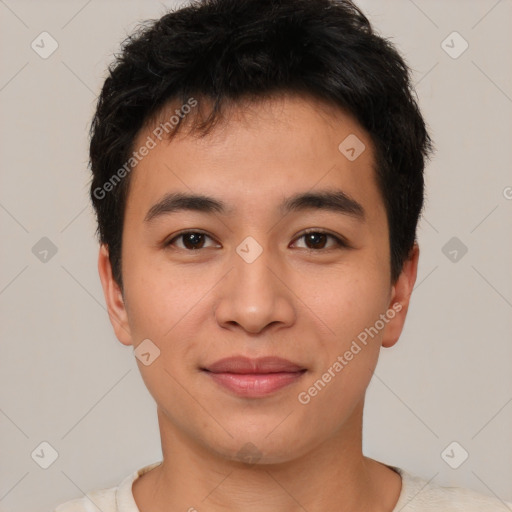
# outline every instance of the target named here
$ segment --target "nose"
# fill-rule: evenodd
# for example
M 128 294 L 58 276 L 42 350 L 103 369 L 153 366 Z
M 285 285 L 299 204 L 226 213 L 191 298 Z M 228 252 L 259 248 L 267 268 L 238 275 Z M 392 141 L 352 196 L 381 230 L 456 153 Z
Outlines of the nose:
M 286 283 L 287 274 L 268 250 L 263 250 L 260 256 L 253 261 L 246 260 L 237 253 L 233 255 L 231 262 L 234 268 L 227 275 L 218 288 L 218 296 L 214 309 L 215 317 L 219 325 L 224 328 L 233 329 L 239 327 L 252 334 L 258 334 L 266 330 L 292 326 L 296 317 L 296 310 L 294 306 L 294 296 L 289 284 Z

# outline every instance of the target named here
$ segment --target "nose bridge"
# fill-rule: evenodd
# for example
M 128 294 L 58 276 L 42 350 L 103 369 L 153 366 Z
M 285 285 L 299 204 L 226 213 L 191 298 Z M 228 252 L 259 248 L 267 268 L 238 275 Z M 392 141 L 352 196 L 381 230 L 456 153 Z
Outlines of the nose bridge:
M 277 276 L 279 263 L 269 250 L 258 243 L 254 237 L 247 237 L 236 248 L 231 260 L 234 268 L 230 273 L 222 289 L 220 299 L 217 305 L 216 312 L 217 322 L 224 325 L 236 323 L 245 329 L 252 332 L 259 332 L 269 324 L 275 322 L 289 324 L 294 319 L 294 308 L 286 288 Z
M 246 237 L 239 245 L 236 249 L 236 255 L 233 259 L 235 268 L 232 285 L 235 288 L 232 290 L 238 298 L 238 303 L 241 308 L 246 308 L 254 312 L 258 311 L 261 316 L 266 315 L 272 309 L 275 298 L 276 289 L 275 276 L 270 269 L 272 264 L 273 259 L 269 249 L 262 246 L 252 237 Z
M 256 242 L 254 238 L 249 237 L 236 248 L 236 255 L 233 259 L 235 268 L 235 279 L 234 284 L 243 297 L 245 291 L 250 300 L 258 300 L 264 298 L 265 295 L 272 295 L 273 288 L 275 287 L 275 276 L 271 269 L 272 262 L 273 258 L 269 250 L 265 249 Z

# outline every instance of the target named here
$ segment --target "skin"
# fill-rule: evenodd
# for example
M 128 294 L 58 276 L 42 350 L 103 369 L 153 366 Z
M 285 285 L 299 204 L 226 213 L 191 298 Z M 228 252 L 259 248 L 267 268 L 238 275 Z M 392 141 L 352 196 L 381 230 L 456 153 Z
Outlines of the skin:
M 122 265 L 124 296 L 113 279 L 106 246 L 100 248 L 98 267 L 112 325 L 120 342 L 134 347 L 149 338 L 161 353 L 148 367 L 136 359 L 147 388 L 156 401 L 163 456 L 162 464 L 138 479 L 133 486 L 134 498 L 141 512 L 179 510 L 240 511 L 392 511 L 402 489 L 399 475 L 383 464 L 362 455 L 362 418 L 365 393 L 382 347 L 393 347 L 401 334 L 417 272 L 419 250 L 416 243 L 396 283 L 391 283 L 387 218 L 375 179 L 373 146 L 369 136 L 352 117 L 337 109 L 298 95 L 277 97 L 229 110 L 225 120 L 204 138 L 179 134 L 171 142 L 158 143 L 132 172 L 123 229 Z M 242 398 L 216 385 L 200 368 L 231 355 L 284 357 L 308 369 L 300 380 L 264 398 Z M 365 207 L 365 222 L 343 213 L 311 209 L 281 215 L 276 205 L 294 193 L 334 189 L 341 189 Z M 144 222 L 145 213 L 167 192 L 201 193 L 222 200 L 234 211 L 229 215 L 184 211 L 161 216 L 149 224 Z M 397 302 L 403 309 L 305 406 L 296 397 L 320 378 L 350 346 L 352 341 Z M 328 237 L 316 248 L 301 235 L 308 228 L 317 228 L 346 239 L 351 247 L 339 247 Z M 187 228 L 207 232 L 201 250 L 187 249 L 183 236 L 166 248 L 163 244 Z M 350 134 L 355 134 L 367 147 L 355 161 L 349 161 L 337 147 Z M 249 264 L 235 250 L 248 235 L 255 239 L 264 252 Z M 240 450 L 246 450 L 249 442 L 259 457 L 252 464 L 240 460 Z M 146 140 L 150 127 L 140 132 L 136 148 Z

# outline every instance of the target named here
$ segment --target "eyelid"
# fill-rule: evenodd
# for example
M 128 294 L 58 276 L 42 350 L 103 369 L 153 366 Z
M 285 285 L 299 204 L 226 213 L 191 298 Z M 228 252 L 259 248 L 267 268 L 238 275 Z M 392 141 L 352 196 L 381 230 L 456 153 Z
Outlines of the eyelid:
M 350 244 L 345 238 L 340 235 L 335 234 L 321 228 L 308 228 L 296 236 L 293 241 L 295 241 L 311 233 L 323 234 L 333 239 L 336 245 L 332 247 L 324 249 L 311 249 L 307 248 L 305 249 L 311 252 L 325 252 L 330 249 L 343 248 L 350 248 Z

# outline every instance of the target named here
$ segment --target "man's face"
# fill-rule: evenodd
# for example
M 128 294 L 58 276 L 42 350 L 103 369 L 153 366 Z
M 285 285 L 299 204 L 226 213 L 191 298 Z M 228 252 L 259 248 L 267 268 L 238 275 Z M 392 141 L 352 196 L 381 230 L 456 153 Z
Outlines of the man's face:
M 378 322 L 396 300 L 396 287 L 390 283 L 390 259 L 385 208 L 375 179 L 373 146 L 367 133 L 350 116 L 296 96 L 253 105 L 232 115 L 205 138 L 179 135 L 170 142 L 161 142 L 145 156 L 132 173 L 124 221 L 122 259 L 125 301 L 114 325 L 119 341 L 136 347 L 144 340 L 151 340 L 149 354 L 158 347 L 160 354 L 149 366 L 137 361 L 144 380 L 158 407 L 166 429 L 228 458 L 251 457 L 251 449 L 263 461 L 285 461 L 303 455 L 326 439 L 358 428 L 357 419 L 382 344 L 394 344 L 402 327 L 406 309 Z M 298 367 L 269 376 L 269 369 L 255 376 L 211 371 L 217 361 L 233 356 L 250 358 L 279 357 L 294 363 Z M 224 211 L 192 208 L 153 209 L 167 194 L 204 195 L 224 205 Z M 339 193 L 360 204 L 339 201 L 336 208 L 317 201 L 296 202 L 295 208 L 286 209 L 282 206 L 300 194 Z M 355 160 L 351 149 L 355 135 L 366 147 Z M 140 133 L 135 148 L 143 144 L 152 130 Z M 338 146 L 350 135 L 348 148 Z M 335 236 L 347 244 L 338 246 Z

